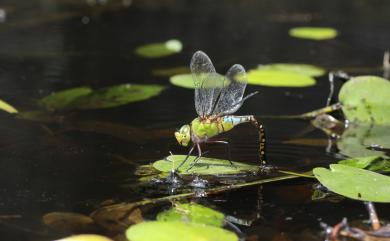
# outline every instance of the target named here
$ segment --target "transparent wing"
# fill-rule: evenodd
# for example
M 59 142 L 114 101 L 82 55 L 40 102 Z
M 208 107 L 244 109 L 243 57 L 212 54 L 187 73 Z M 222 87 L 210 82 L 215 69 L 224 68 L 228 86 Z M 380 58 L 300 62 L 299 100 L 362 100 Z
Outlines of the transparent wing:
M 205 117 L 211 115 L 214 107 L 223 87 L 223 79 L 220 75 L 216 73 L 215 69 L 210 59 L 205 53 L 201 51 L 197 51 L 192 57 L 190 65 L 191 70 L 195 88 L 195 106 L 197 113 L 200 117 Z
M 227 72 L 224 82 L 224 87 L 222 90 L 218 100 L 211 115 L 220 116 L 231 114 L 237 111 L 242 105 L 245 100 L 254 94 L 251 94 L 244 98 L 243 97 L 247 83 L 247 78 L 246 73 L 244 67 L 238 64 L 234 64 Z

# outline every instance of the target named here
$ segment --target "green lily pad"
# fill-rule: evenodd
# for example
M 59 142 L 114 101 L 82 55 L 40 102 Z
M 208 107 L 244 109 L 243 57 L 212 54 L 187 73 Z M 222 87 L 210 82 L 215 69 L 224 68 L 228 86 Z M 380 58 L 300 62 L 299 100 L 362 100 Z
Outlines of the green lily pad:
M 272 87 L 306 87 L 310 86 L 315 85 L 316 81 L 315 79 L 311 77 L 306 75 L 293 72 L 284 71 L 272 69 L 262 68 L 258 69 L 250 70 L 247 75 L 249 84 L 269 86 Z
M 126 230 L 126 236 L 128 240 L 135 241 L 175 241 L 179 240 L 194 241 L 238 241 L 238 238 L 236 234 L 230 231 L 220 228 L 212 226 L 202 225 L 192 223 L 176 222 L 150 221 L 152 222 L 145 222 L 137 224 L 132 226 Z
M 245 172 L 257 172 L 260 166 L 247 164 L 239 162 L 233 162 L 233 167 L 228 160 L 225 160 L 213 158 L 201 157 L 193 167 L 189 169 L 192 165 L 193 161 L 198 157 L 195 156 L 190 156 L 188 159 L 178 170 L 181 174 L 200 174 L 207 175 L 230 174 L 237 174 Z M 153 163 L 153 167 L 162 172 L 171 172 L 172 168 L 177 168 L 186 157 L 186 155 L 170 155 L 165 159 L 157 161 Z
M 330 190 L 338 194 L 354 199 L 363 201 L 384 202 L 390 202 L 390 177 L 367 170 L 339 164 L 330 164 L 330 170 L 325 168 L 315 168 L 313 172 L 316 178 L 326 187 Z
M 39 104 L 45 107 L 46 109 L 51 110 L 59 110 L 64 109 L 69 105 L 76 99 L 82 96 L 84 96 L 90 94 L 93 90 L 89 87 L 79 87 L 75 88 L 69 89 L 62 91 L 53 93 L 39 100 Z
M 140 56 L 146 58 L 158 58 L 167 56 L 175 54 L 181 52 L 182 48 L 182 44 L 179 40 L 175 39 L 172 39 L 165 42 L 157 43 L 153 43 L 145 45 L 140 46 L 135 49 L 135 53 Z
M 379 124 L 383 125 L 390 124 L 390 83 L 388 80 L 374 76 L 359 76 L 351 79 L 343 85 L 339 93 L 339 99 L 343 107 L 342 109 L 347 119 L 351 122 L 358 122 Z
M 335 38 L 338 34 L 337 30 L 333 28 L 325 27 L 294 27 L 296 28 L 291 28 L 289 31 L 289 35 L 292 37 L 304 39 L 317 40 L 326 40 Z
M 14 108 L 14 107 L 2 100 L 0 100 L 0 110 L 2 110 L 12 114 L 17 113 L 18 113 L 18 110 Z
M 382 157 L 380 156 L 374 155 L 376 156 L 358 157 L 354 158 L 345 160 L 342 160 L 338 162 L 340 164 L 347 165 L 349 166 L 363 169 L 367 167 L 376 160 L 377 160 Z
M 283 63 L 282 63 L 273 63 L 275 64 L 260 65 L 257 69 L 273 70 L 289 72 L 306 75 L 312 77 L 318 77 L 324 75 L 326 71 L 322 68 L 317 66 L 306 64 Z
M 179 75 L 174 75 L 170 77 L 170 83 L 176 86 L 189 89 L 195 89 L 194 83 L 192 78 L 192 74 L 177 74 Z M 217 85 L 211 85 L 215 82 L 208 81 L 210 82 L 205 82 L 207 83 L 203 86 L 206 88 L 222 87 L 221 85 L 222 81 L 220 82 L 214 83 Z M 218 74 L 219 78 L 224 79 L 224 76 Z M 226 79 L 226 83 L 228 83 Z
M 61 110 L 84 109 L 95 109 L 115 107 L 138 101 L 145 100 L 158 95 L 165 87 L 158 85 L 123 84 L 118 85 L 96 90 L 93 90 L 87 87 L 81 87 L 54 93 L 40 100 L 39 103 L 49 110 Z
M 224 214 L 222 213 L 196 203 L 187 203 L 185 204 L 177 204 L 172 208 L 168 210 L 161 212 L 157 215 L 157 221 L 177 221 L 194 223 L 222 227 L 224 223 Z
M 368 149 L 368 147 L 373 146 L 380 146 L 384 148 L 390 148 L 390 126 L 375 125 L 371 125 L 362 123 L 351 123 L 341 136 L 341 137 L 337 142 L 337 146 L 341 154 L 354 158 L 357 157 L 382 156 L 386 156 L 385 155 L 384 151 Z

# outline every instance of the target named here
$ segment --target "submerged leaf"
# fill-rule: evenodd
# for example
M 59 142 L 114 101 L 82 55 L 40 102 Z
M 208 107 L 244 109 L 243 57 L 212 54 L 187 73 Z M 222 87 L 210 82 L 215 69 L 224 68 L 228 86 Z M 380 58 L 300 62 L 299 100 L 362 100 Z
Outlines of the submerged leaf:
M 343 107 L 342 109 L 347 119 L 352 122 L 359 122 L 381 124 L 383 125 L 388 124 L 390 125 L 390 83 L 388 80 L 374 76 L 359 76 L 351 79 L 343 85 L 339 93 L 339 99 Z
M 172 39 L 165 42 L 157 43 L 153 43 L 145 45 L 140 46 L 136 48 L 135 53 L 140 56 L 146 58 L 158 58 L 167 56 L 175 54 L 181 52 L 182 48 L 182 44 L 179 40 L 173 39 Z
M 321 76 L 325 74 L 325 70 L 322 68 L 317 66 L 306 64 L 283 63 L 276 63 L 274 64 L 261 65 L 257 68 L 259 69 L 274 70 L 280 71 L 291 72 L 299 74 L 301 74 L 313 77 L 317 77 Z
M 315 168 L 313 172 L 316 178 L 326 187 L 330 190 L 338 194 L 354 199 L 363 201 L 384 202 L 390 202 L 390 177 L 370 171 L 345 165 L 337 164 L 330 165 L 330 170 L 325 168 Z
M 50 212 L 52 213 L 45 214 L 42 219 L 44 224 L 53 229 L 57 231 L 64 232 L 76 233 L 85 232 L 91 232 L 96 231 L 96 227 L 93 219 L 85 215 L 77 213 L 63 212 Z
M 53 93 L 39 100 L 39 104 L 45 107 L 46 109 L 51 110 L 59 110 L 64 109 L 69 105 L 75 100 L 80 97 L 83 96 L 90 94 L 93 90 L 89 87 L 76 87 L 78 88 L 73 88 L 58 92 Z
M 132 203 L 118 203 L 120 204 L 115 204 L 107 206 L 104 206 L 96 210 L 89 215 L 99 226 L 103 228 L 107 231 L 114 233 L 116 232 L 120 232 L 129 226 L 133 224 L 143 222 L 143 219 L 141 211 L 137 206 Z
M 88 87 L 81 87 L 54 93 L 40 100 L 40 103 L 50 110 L 92 109 L 107 108 L 123 105 L 130 103 L 148 99 L 159 94 L 165 87 L 158 85 L 125 84 L 118 85 L 96 90 L 93 90 Z
M 337 163 L 341 164 L 363 169 L 367 167 L 376 160 L 377 160 L 382 156 L 369 156 L 365 157 L 356 157 L 351 159 L 343 160 L 342 160 Z
M 236 234 L 230 231 L 220 228 L 212 226 L 202 225 L 192 223 L 176 222 L 172 222 L 152 221 L 150 222 L 145 222 L 135 225 L 131 226 L 126 232 L 126 236 L 128 240 L 135 241 L 175 241 L 179 240 L 194 241 L 238 241 L 238 238 Z
M 72 103 L 72 106 L 78 109 L 91 109 L 108 108 L 123 105 L 130 103 L 148 99 L 159 94 L 165 87 L 158 85 L 151 85 L 129 84 L 122 84 L 120 85 L 114 86 L 101 89 L 94 91 L 90 94 L 77 99 L 76 101 Z
M 178 221 L 194 223 L 209 225 L 213 226 L 222 227 L 224 223 L 224 214 L 222 213 L 196 203 L 188 203 L 184 204 L 177 204 L 172 208 L 168 210 L 161 212 L 157 215 L 157 221 Z
M 294 27 L 296 28 L 291 28 L 289 31 L 289 35 L 293 37 L 298 38 L 314 40 L 323 40 L 332 39 L 336 37 L 338 33 L 336 29 L 327 27 Z
M 2 110 L 12 114 L 14 113 L 18 113 L 18 110 L 14 108 L 14 107 L 2 100 L 0 100 L 0 110 Z
M 306 87 L 314 85 L 316 83 L 315 79 L 311 77 L 306 75 L 293 72 L 272 69 L 262 68 L 260 69 L 256 69 L 248 71 L 248 82 L 249 84 L 269 86 L 272 87 Z
M 202 157 L 193 165 L 194 160 L 198 157 L 195 156 L 190 156 L 186 162 L 180 167 L 178 171 L 182 174 L 200 174 L 207 175 L 230 174 L 236 174 L 246 172 L 257 172 L 260 166 L 247 164 L 239 162 L 232 162 L 233 164 L 232 166 L 229 161 L 220 159 Z M 186 157 L 186 155 L 171 155 L 166 158 L 167 159 L 159 160 L 153 163 L 153 167 L 160 171 L 165 172 L 171 172 L 172 168 L 177 168 Z

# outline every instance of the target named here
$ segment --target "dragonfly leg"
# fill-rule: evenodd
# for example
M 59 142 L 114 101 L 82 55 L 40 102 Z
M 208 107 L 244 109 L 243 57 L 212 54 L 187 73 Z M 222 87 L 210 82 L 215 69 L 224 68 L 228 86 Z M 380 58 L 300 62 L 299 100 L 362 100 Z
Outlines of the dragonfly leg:
M 196 163 L 198 162 L 202 155 L 202 150 L 201 152 L 200 144 L 198 143 L 193 146 L 197 145 L 198 155 L 194 160 L 190 166 L 187 170 L 187 171 L 193 168 Z
M 230 164 L 234 167 L 236 167 L 231 160 L 231 152 L 230 143 L 227 141 L 222 141 L 218 140 L 220 141 L 216 140 L 218 141 L 209 141 L 206 143 L 216 143 L 225 144 L 227 149 L 228 156 L 228 160 Z
M 183 165 L 188 159 L 190 155 L 194 149 L 196 145 L 195 143 L 191 148 L 185 159 L 184 159 L 176 169 L 176 172 L 182 165 L 183 167 Z

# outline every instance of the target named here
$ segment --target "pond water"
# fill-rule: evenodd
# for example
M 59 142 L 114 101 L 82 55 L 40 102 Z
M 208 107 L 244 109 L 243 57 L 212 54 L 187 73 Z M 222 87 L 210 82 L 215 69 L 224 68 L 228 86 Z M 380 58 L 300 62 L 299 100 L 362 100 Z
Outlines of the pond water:
M 173 135 L 174 130 L 196 117 L 192 90 L 184 89 L 169 84 L 168 77 L 159 77 L 152 74 L 155 69 L 187 66 L 193 53 L 200 49 L 209 55 L 218 71 L 225 72 L 232 64 L 239 63 L 249 69 L 261 64 L 285 62 L 314 64 L 330 70 L 342 69 L 352 74 L 383 74 L 380 68 L 384 51 L 390 47 L 389 17 L 390 5 L 389 1 L 331 1 L 315 2 L 306 0 L 292 1 L 233 1 L 125 0 L 87 1 L 65 0 L 50 1 L 46 0 L 17 1 L 2 0 L 0 6 L 6 14 L 0 23 L 0 98 L 22 110 L 31 110 L 35 105 L 34 101 L 52 92 L 79 86 L 103 87 L 123 83 L 160 84 L 169 87 L 159 95 L 148 100 L 108 109 L 78 111 L 66 114 L 63 121 L 45 123 L 15 118 L 4 111 L 0 113 L 0 127 L 2 135 L 0 142 L 0 240 L 53 240 L 70 234 L 51 230 L 42 223 L 42 215 L 55 211 L 89 213 L 106 200 L 114 202 L 130 202 L 152 197 L 166 196 L 170 190 L 157 190 L 152 186 L 136 188 L 137 178 L 134 173 L 136 166 L 151 163 L 168 155 L 170 151 L 176 154 L 185 154 L 188 150 L 178 145 Z M 335 225 L 344 217 L 362 224 L 369 217 L 362 202 L 347 200 L 312 200 L 314 180 L 296 179 L 240 189 L 204 198 L 202 202 L 232 216 L 253 222 L 250 226 L 239 226 L 250 240 L 325 240 L 319 222 Z M 304 88 L 277 88 L 248 85 L 247 94 L 257 90 L 261 92 L 248 100 L 236 114 L 253 114 L 263 123 L 267 134 L 267 160 L 270 165 L 289 171 L 308 171 L 317 166 L 325 166 L 338 160 L 337 148 L 333 147 L 330 153 L 325 151 L 328 138 L 322 131 L 312 127 L 308 121 L 266 118 L 266 116 L 301 114 L 325 106 L 329 88 L 327 76 L 319 77 L 315 86 Z M 257 162 L 257 134 L 251 125 L 242 125 L 225 135 L 231 142 L 232 159 L 253 163 Z M 144 59 L 134 55 L 134 49 L 141 44 L 165 41 L 174 38 L 183 41 L 183 52 L 159 59 Z M 288 37 L 288 30 L 294 26 L 332 26 L 341 32 L 335 40 L 313 41 Z M 207 156 L 227 158 L 223 146 L 206 146 Z M 390 210 L 387 205 L 377 205 L 379 216 L 384 219 L 389 218 Z M 306 143 L 287 143 L 295 139 L 305 139 Z M 90 127 L 71 125 L 83 121 Z M 337 90 L 343 82 L 336 82 Z

